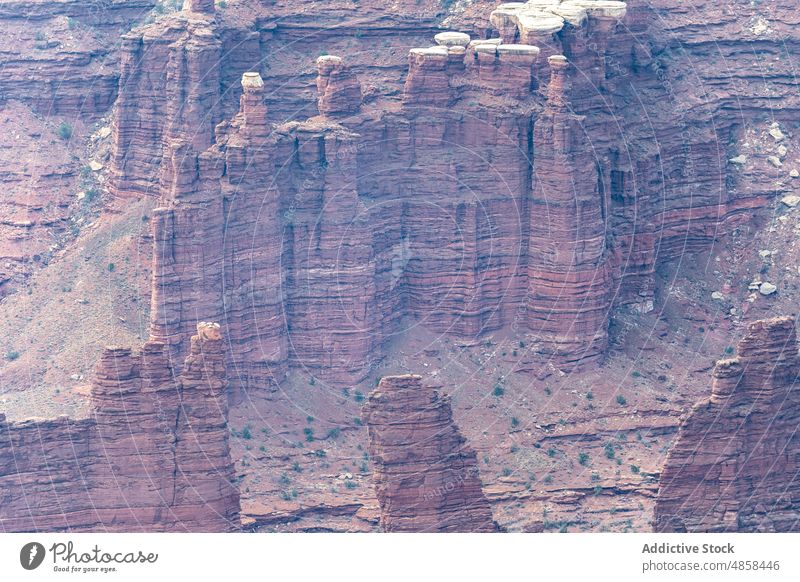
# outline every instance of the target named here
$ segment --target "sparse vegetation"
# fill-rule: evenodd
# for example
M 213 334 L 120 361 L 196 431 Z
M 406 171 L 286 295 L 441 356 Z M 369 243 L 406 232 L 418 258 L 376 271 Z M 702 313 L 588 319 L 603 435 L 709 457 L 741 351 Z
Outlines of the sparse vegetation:
M 60 138 L 65 141 L 70 140 L 73 134 L 73 129 L 72 125 L 65 121 L 60 123 L 57 129 L 57 133 Z
M 252 439 L 252 435 L 251 428 L 248 424 L 242 429 L 241 436 L 243 439 L 248 440 Z
M 640 467 L 636 465 L 631 465 L 630 468 L 633 473 L 636 474 L 640 473 Z
M 353 480 L 346 480 L 345 483 L 345 487 L 348 489 L 354 489 L 358 487 L 358 484 Z
M 496 384 L 494 387 L 492 394 L 496 397 L 500 397 L 504 395 L 504 389 L 500 384 Z
M 339 428 L 333 428 L 329 430 L 327 434 L 327 438 L 336 439 L 340 436 L 341 432 Z
M 609 459 L 614 459 L 615 457 L 615 449 L 613 443 L 609 442 L 605 444 L 604 450 L 605 456 Z
M 13 361 L 19 358 L 20 354 L 19 352 L 14 350 L 9 350 L 5 355 L 6 359 L 10 361 Z
M 583 466 L 587 465 L 589 461 L 589 455 L 584 452 L 580 452 L 578 458 L 579 464 Z
M 364 396 L 360 391 L 356 391 L 354 394 L 354 400 L 358 403 L 360 403 L 364 401 Z
M 624 396 L 620 394 L 621 395 L 617 395 L 616 399 L 617 405 L 618 403 L 621 407 L 627 404 L 627 400 Z
M 516 417 L 512 417 L 511 421 L 511 425 L 512 427 L 516 427 L 519 426 L 520 422 L 519 421 Z

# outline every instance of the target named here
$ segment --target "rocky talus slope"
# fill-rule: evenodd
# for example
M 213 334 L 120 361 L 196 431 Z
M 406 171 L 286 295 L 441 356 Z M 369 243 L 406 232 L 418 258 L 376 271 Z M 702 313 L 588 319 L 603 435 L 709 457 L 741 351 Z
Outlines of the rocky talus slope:
M 737 357 L 719 361 L 714 369 L 711 396 L 696 405 L 682 425 L 676 442 L 666 459 L 655 508 L 655 531 L 676 532 L 764 531 L 784 532 L 797 530 L 800 506 L 800 434 L 800 390 L 797 383 L 800 368 L 794 318 L 782 317 L 754 322 L 738 345 Z
M 421 376 L 386 376 L 370 395 L 364 409 L 364 419 L 368 427 L 374 480 L 381 511 L 381 527 L 388 532 L 497 532 L 488 501 L 483 494 L 475 451 L 469 447 L 453 421 L 449 397 L 439 395 L 437 389 L 423 385 Z
M 80 421 L 64 416 L 46 420 L 34 419 L 9 423 L 0 416 L 0 531 L 231 531 L 239 529 L 239 494 L 236 487 L 228 440 L 226 386 L 222 338 L 217 324 L 199 324 L 180 376 L 170 367 L 164 344 L 148 341 L 137 354 L 128 348 L 106 347 L 97 368 L 91 391 L 91 416 Z

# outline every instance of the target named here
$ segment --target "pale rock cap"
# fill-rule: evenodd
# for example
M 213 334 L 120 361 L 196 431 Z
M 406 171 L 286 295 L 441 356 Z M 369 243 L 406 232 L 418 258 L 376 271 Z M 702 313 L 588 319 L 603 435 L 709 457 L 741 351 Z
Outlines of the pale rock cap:
M 556 14 L 538 9 L 531 9 L 526 8 L 517 13 L 518 27 L 523 38 L 527 33 L 544 34 L 554 34 L 562 29 L 564 25 L 564 19 Z
M 220 324 L 211 322 L 199 322 L 197 325 L 197 329 L 199 338 L 205 340 L 221 340 L 221 335 Z
M 577 4 L 566 2 L 550 9 L 551 12 L 563 18 L 566 22 L 575 27 L 580 27 L 584 25 L 588 17 L 587 11 L 584 7 Z
M 429 56 L 439 56 L 446 57 L 448 54 L 448 48 L 445 46 L 433 46 L 435 47 L 421 48 L 414 48 L 410 49 L 410 55 Z
M 256 89 L 264 87 L 264 83 L 262 78 L 258 72 L 244 72 L 241 81 L 242 87 L 246 89 L 251 88 L 256 88 Z
M 498 45 L 502 43 L 502 38 L 493 38 L 491 39 L 477 39 L 473 40 L 469 43 L 468 48 L 474 48 L 480 45 Z
M 338 56 L 332 55 L 322 55 L 317 58 L 317 64 L 323 64 L 327 63 L 335 65 L 342 63 L 342 58 Z
M 539 47 L 530 45 L 516 44 L 502 44 L 497 46 L 497 53 L 501 55 L 504 54 L 539 56 L 540 51 Z
M 499 45 L 494 43 L 482 43 L 474 45 L 474 49 L 476 53 L 482 54 L 486 54 L 497 55 L 497 50 Z
M 468 34 L 459 32 L 447 31 L 435 35 L 434 39 L 437 45 L 448 47 L 455 46 L 459 46 L 466 47 L 470 42 L 470 37 Z

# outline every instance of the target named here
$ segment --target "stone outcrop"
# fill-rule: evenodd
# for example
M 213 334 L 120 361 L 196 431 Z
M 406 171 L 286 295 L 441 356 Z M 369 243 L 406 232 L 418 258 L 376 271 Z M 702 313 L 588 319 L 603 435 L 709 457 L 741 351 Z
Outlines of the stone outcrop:
M 735 358 L 719 361 L 715 368 L 710 398 L 697 404 L 683 423 L 662 472 L 655 512 L 655 530 L 662 532 L 777 532 L 796 531 L 800 501 L 800 438 L 797 428 L 800 423 L 800 389 L 797 384 L 800 364 L 794 319 L 789 316 L 753 322 L 738 345 L 738 354 Z
M 606 245 L 605 201 L 598 187 L 597 165 L 584 124 L 585 118 L 576 115 L 570 110 L 567 70 L 570 66 L 565 57 L 556 54 L 548 59 L 551 75 L 545 109 L 537 118 L 533 134 L 535 165 L 533 192 L 530 205 L 530 240 L 528 250 L 528 291 L 527 300 L 528 324 L 539 339 L 540 349 L 579 362 L 590 361 L 603 355 L 607 346 L 607 331 L 611 305 L 611 282 Z
M 197 155 L 214 144 L 214 129 L 217 124 L 235 111 L 235 104 L 241 94 L 240 78 L 249 63 L 257 63 L 259 59 L 259 35 L 245 27 L 227 24 L 217 16 L 213 2 L 187 0 L 182 11 L 168 16 L 150 25 L 132 30 L 122 37 L 119 95 L 114 123 L 113 171 L 110 185 L 116 196 L 125 197 L 159 194 L 159 178 L 171 161 L 171 144 L 176 140 L 185 141 Z
M 192 339 L 191 349 L 179 377 L 169 364 L 167 350 L 162 342 L 148 341 L 137 354 L 127 348 L 109 347 L 103 351 L 91 389 L 91 415 L 85 419 L 31 420 L 9 423 L 0 414 L 0 532 L 32 531 L 230 531 L 239 529 L 239 502 L 228 441 L 226 381 L 222 340 L 218 324 L 201 323 Z
M 341 57 L 330 55 L 324 55 L 317 59 L 318 74 L 317 81 L 318 109 L 320 114 L 328 116 L 344 115 L 354 113 L 360 109 L 362 98 L 361 88 L 357 77 L 347 68 Z
M 339 386 L 361 381 L 381 358 L 384 346 L 411 321 L 461 342 L 508 327 L 522 336 L 541 364 L 565 368 L 597 361 L 606 348 L 608 314 L 619 307 L 645 313 L 654 309 L 656 266 L 689 252 L 702 250 L 769 198 L 757 187 L 727 188 L 739 170 L 718 164 L 739 129 L 729 107 L 675 108 L 680 97 L 665 80 L 660 41 L 641 43 L 659 26 L 678 26 L 683 18 L 659 18 L 676 7 L 605 1 L 507 3 L 483 13 L 478 36 L 456 31 L 437 32 L 433 45 L 410 49 L 402 89 L 378 93 L 375 66 L 365 67 L 361 54 L 326 55 L 303 64 L 316 70 L 316 108 L 306 73 L 276 73 L 276 58 L 261 70 L 261 102 L 272 104 L 249 130 L 242 122 L 247 84 L 238 82 L 244 67 L 258 67 L 268 47 L 298 40 L 282 21 L 239 21 L 193 8 L 131 33 L 125 40 L 113 182 L 118 195 L 158 194 L 153 335 L 167 343 L 177 364 L 187 352 L 185 338 L 200 312 L 219 319 L 232 343 L 230 358 L 244 387 L 278 383 L 289 367 L 305 367 Z M 722 133 L 711 130 L 696 115 L 724 121 Z M 257 276 L 252 278 L 234 265 L 244 255 Z M 299 121 L 280 123 L 290 108 Z M 297 15 L 296 27 L 308 26 L 308 20 Z M 151 76 L 161 66 L 167 75 Z M 239 163 L 242 173 L 227 173 Z
M 0 26 L 5 33 L 0 41 L 0 108 L 6 100 L 22 101 L 40 115 L 65 117 L 73 123 L 79 120 L 94 120 L 106 113 L 116 99 L 119 70 L 115 47 L 119 35 L 124 28 L 145 17 L 155 4 L 155 0 L 108 0 L 101 4 L 75 0 L 65 0 L 50 3 L 33 0 L 10 0 L 0 5 Z
M 388 532 L 492 532 L 498 529 L 493 520 L 490 506 L 482 491 L 475 452 L 466 443 L 453 421 L 449 397 L 440 395 L 435 388 L 423 386 L 421 377 L 409 375 L 384 377 L 377 388 L 369 396 L 363 411 L 364 419 L 368 427 L 374 480 L 381 511 L 381 527 Z

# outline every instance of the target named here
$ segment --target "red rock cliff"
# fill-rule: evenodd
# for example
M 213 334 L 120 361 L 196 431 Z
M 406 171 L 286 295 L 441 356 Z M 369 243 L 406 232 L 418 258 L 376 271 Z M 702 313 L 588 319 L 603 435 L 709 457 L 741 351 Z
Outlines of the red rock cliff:
M 794 320 L 789 316 L 753 322 L 739 344 L 737 357 L 718 362 L 715 368 L 711 397 L 697 404 L 680 428 L 677 440 L 669 454 L 662 475 L 655 510 L 655 529 L 662 532 L 793 531 L 797 529 L 797 513 L 800 506 L 800 463 L 800 436 L 796 430 L 800 421 L 800 390 L 797 383 L 800 366 Z
M 97 368 L 91 394 L 92 414 L 86 419 L 32 420 L 9 424 L 0 416 L 0 531 L 230 531 L 239 529 L 239 498 L 228 441 L 226 385 L 222 340 L 218 324 L 200 324 L 180 376 L 175 377 L 162 342 L 146 342 L 139 354 L 128 348 L 105 348 Z
M 476 454 L 466 443 L 453 421 L 449 398 L 438 394 L 437 389 L 423 386 L 420 376 L 386 376 L 370 395 L 364 409 L 364 418 L 369 430 L 370 453 L 376 490 L 381 509 L 381 525 L 386 532 L 497 532 L 488 501 L 482 493 Z

